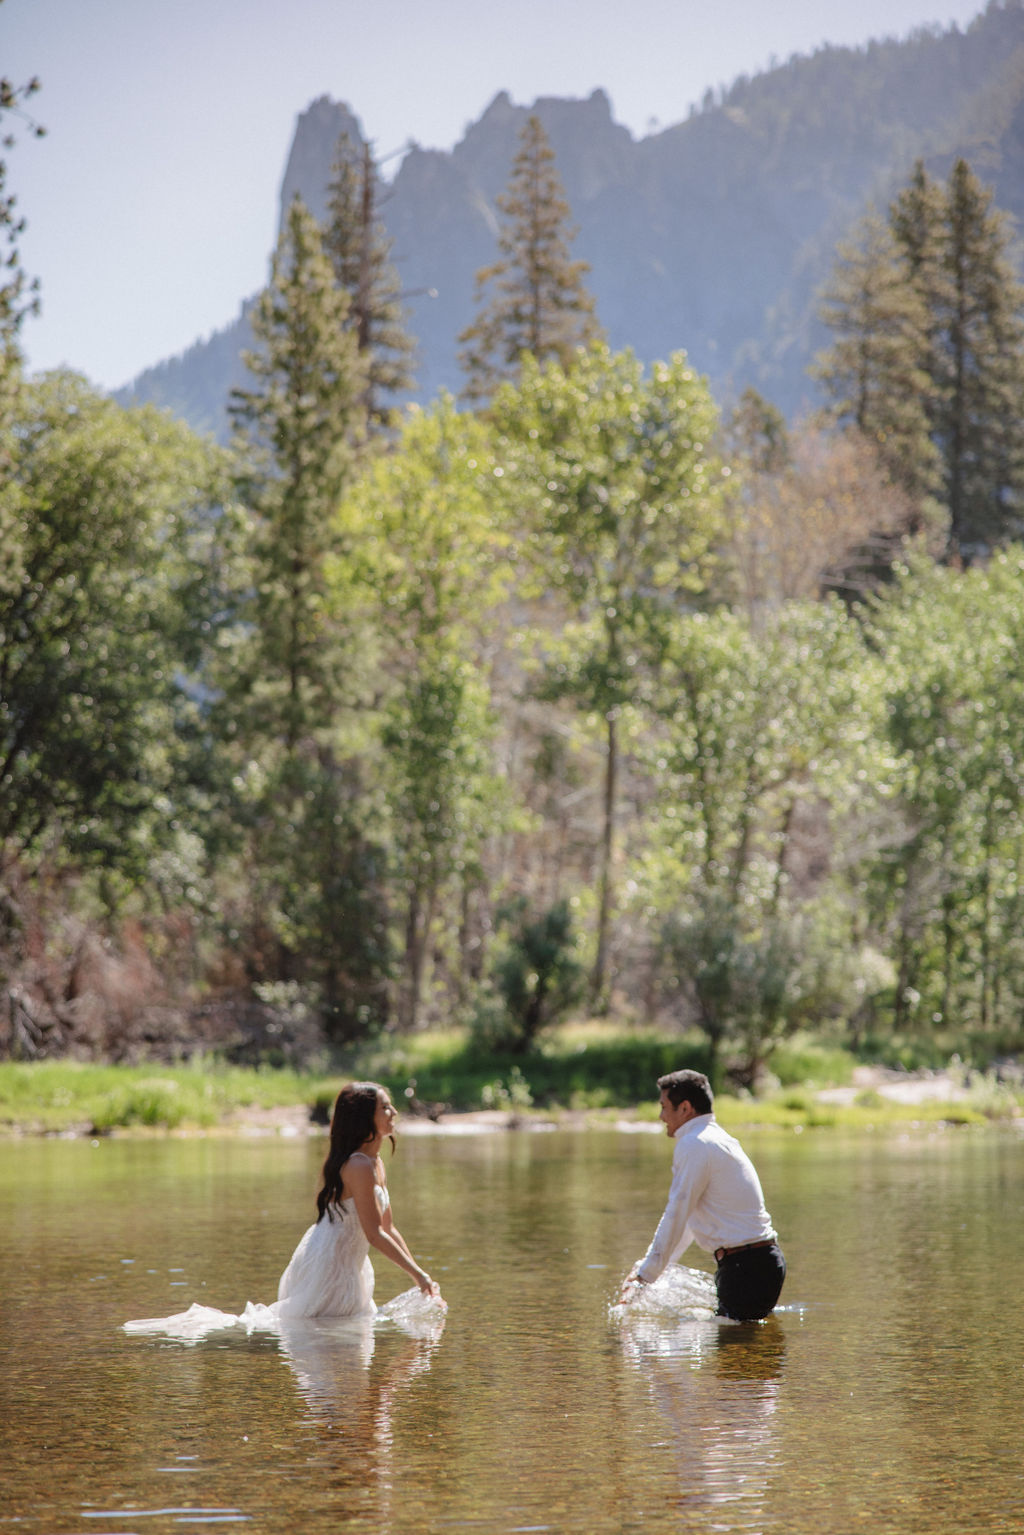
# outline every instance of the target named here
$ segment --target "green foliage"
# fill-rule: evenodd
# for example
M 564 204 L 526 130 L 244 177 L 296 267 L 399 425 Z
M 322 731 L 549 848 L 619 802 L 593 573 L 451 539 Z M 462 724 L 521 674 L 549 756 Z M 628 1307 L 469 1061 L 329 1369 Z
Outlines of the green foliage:
M 483 1108 L 512 1110 L 532 1107 L 533 1099 L 528 1082 L 519 1068 L 514 1065 L 509 1073 L 507 1085 L 500 1077 L 493 1083 L 486 1083 L 481 1092 L 481 1103 Z
M 589 265 L 570 258 L 569 249 L 573 236 L 567 225 L 569 210 L 547 136 L 539 119 L 532 114 L 524 126 L 507 193 L 497 200 L 504 222 L 498 241 L 501 257 L 477 273 L 478 318 L 458 337 L 464 348 L 459 357 L 467 376 L 466 398 L 475 401 L 487 400 L 502 381 L 516 378 L 523 357 L 528 355 L 540 364 L 553 359 L 568 367 L 577 348 L 587 345 L 600 334 L 593 312 L 593 301 L 582 283 Z M 485 304 L 482 297 L 493 284 L 493 297 Z
M 853 1012 L 857 993 L 856 952 L 849 921 L 854 907 L 842 876 L 844 843 L 853 838 L 851 823 L 869 784 L 883 784 L 888 764 L 875 745 L 879 714 L 876 692 L 882 676 L 862 642 L 858 626 L 838 601 L 790 606 L 755 629 L 730 614 L 695 615 L 683 626 L 661 669 L 657 698 L 664 728 L 647 745 L 658 780 L 657 831 L 645 864 L 639 897 L 651 915 L 663 914 L 659 957 L 666 995 L 692 998 L 713 1051 L 735 1058 L 739 1080 L 753 1080 L 773 1042 L 810 1021 Z
M 333 1045 L 374 1034 L 390 1017 L 388 989 L 393 963 L 387 899 L 386 854 L 364 819 L 367 797 L 357 763 L 336 758 L 328 750 L 272 759 L 268 770 L 241 779 L 233 812 L 247 833 L 239 910 L 225 900 L 225 910 L 248 958 L 249 980 L 263 984 L 280 978 L 301 985 L 312 1009 L 320 1016 L 326 1040 Z
M 705 1033 L 718 1059 L 723 1040 L 733 1041 L 744 1053 L 733 1074 L 742 1085 L 751 1086 L 774 1039 L 807 1020 L 809 999 L 803 985 L 802 951 L 792 924 L 776 919 L 751 932 L 744 933 L 731 910 L 705 908 L 695 919 L 668 926 L 663 944 L 677 974 L 686 977 L 695 995 Z
M 153 409 L 125 411 L 71 374 L 53 374 L 23 386 L 17 397 L 13 456 L 0 495 L 0 845 L 23 856 L 57 844 L 76 860 L 138 870 L 146 835 L 180 808 L 182 756 L 175 738 L 194 709 L 182 690 L 184 658 L 197 659 L 197 648 L 187 636 L 204 593 L 209 539 L 205 530 L 226 484 L 220 454 Z
M 1009 259 L 1010 230 L 1005 215 L 992 207 L 992 197 L 962 158 L 955 161 L 945 188 L 934 182 L 920 162 L 891 206 L 887 225 L 872 216 L 862 225 L 857 243 L 843 249 L 822 316 L 837 335 L 832 347 L 819 360 L 817 370 L 832 397 L 838 418 L 852 420 L 878 447 L 883 463 L 919 504 L 935 492 L 949 515 L 948 558 L 969 560 L 1021 533 L 1019 502 L 1024 489 L 1024 434 L 1018 402 L 1024 389 L 1024 290 Z
M 360 1068 L 384 1081 L 400 1104 L 411 1078 L 415 1080 L 415 1096 L 422 1101 L 467 1109 L 484 1106 L 484 1090 L 499 1082 L 508 1090 L 521 1074 L 535 1105 L 592 1108 L 645 1104 L 657 1106 L 656 1078 L 684 1064 L 709 1073 L 713 1065 L 705 1043 L 694 1035 L 686 1036 L 604 1030 L 583 1041 L 556 1028 L 531 1051 L 496 1047 L 475 1036 L 409 1036 L 360 1058 Z
M 726 457 L 743 459 L 756 473 L 769 474 L 782 472 L 791 461 L 791 447 L 789 431 L 784 417 L 780 411 L 752 387 L 747 387 L 723 424 L 723 439 Z
M 239 491 L 253 510 L 251 600 L 242 615 L 251 625 L 250 643 L 240 654 L 240 675 L 250 706 L 253 729 L 264 734 L 281 732 L 291 752 L 309 731 L 331 719 L 338 682 L 339 651 L 330 642 L 325 605 L 325 571 L 332 521 L 343 490 L 352 477 L 364 376 L 355 338 L 347 327 L 349 296 L 336 287 L 317 224 L 298 198 L 294 200 L 273 263 L 271 281 L 257 302 L 251 323 L 260 348 L 245 358 L 257 387 L 233 391 L 231 409 L 246 455 L 239 474 Z
M 569 368 L 524 359 L 520 384 L 500 391 L 491 412 L 508 460 L 507 469 L 524 493 L 534 579 L 558 598 L 564 610 L 560 634 L 543 635 L 544 675 L 540 691 L 546 699 L 565 699 L 601 726 L 605 755 L 596 955 L 591 983 L 593 1005 L 605 1005 L 612 909 L 621 713 L 642 697 L 651 671 L 656 669 L 684 605 L 700 590 L 721 504 L 721 477 L 711 446 L 716 417 L 709 393 L 681 353 L 646 372 L 632 353 L 614 354 L 597 342 Z
M 411 386 L 411 356 L 416 346 L 405 329 L 398 276 L 390 260 L 391 243 L 377 212 L 381 182 L 369 145 L 359 146 L 343 133 L 337 145 L 328 193 L 327 217 L 323 229 L 323 248 L 331 260 L 337 283 L 350 300 L 346 325 L 353 332 L 366 367 L 363 407 L 370 426 L 385 427 L 393 424 L 393 397 Z
M 995 557 L 988 569 L 959 573 L 919 566 L 872 608 L 868 633 L 885 662 L 887 730 L 897 758 L 892 779 L 902 820 L 887 851 L 870 865 L 872 913 L 881 930 L 881 943 L 898 965 L 894 1019 L 896 1031 L 936 1032 L 975 1018 L 983 1029 L 1002 1030 L 1019 1018 L 1023 984 L 1019 871 L 1024 850 L 1022 803 L 1024 688 L 1021 657 L 1024 640 L 1024 559 L 1017 548 Z
M 67 1061 L 24 1063 L 0 1062 L 0 1128 L 16 1127 L 49 1132 L 72 1129 L 106 1131 L 129 1125 L 167 1129 L 187 1125 L 211 1127 L 239 1109 L 308 1104 L 316 1094 L 317 1079 L 287 1071 L 262 1071 L 229 1067 L 199 1057 L 189 1066 L 162 1066 L 157 1077 L 152 1067 L 90 1065 Z
M 802 1083 L 819 1085 L 846 1085 L 851 1079 L 856 1060 L 850 1052 L 838 1046 L 818 1042 L 808 1035 L 797 1034 L 773 1047 L 768 1063 L 771 1072 L 783 1088 Z
M 826 386 L 836 419 L 851 421 L 875 448 L 889 475 L 906 489 L 916 506 L 940 489 L 939 454 L 931 435 L 932 423 L 927 406 L 930 379 L 927 367 L 930 319 L 926 297 L 908 277 L 904 253 L 889 224 L 870 213 L 850 241 L 839 246 L 834 275 L 820 314 L 836 338 L 813 370 Z
M 1021 533 L 1024 527 L 1018 503 L 1024 491 L 1024 427 L 1019 406 L 1024 389 L 1024 292 L 1009 259 L 1010 230 L 1006 216 L 992 209 L 992 193 L 983 187 L 963 159 L 956 160 L 947 185 L 947 239 L 943 262 L 949 290 L 948 308 L 942 316 L 942 394 L 937 431 L 945 465 L 946 495 L 950 512 L 950 553 L 967 558 Z
M 527 1056 L 489 1052 L 457 1035 L 422 1034 L 382 1040 L 350 1053 L 332 1076 L 302 1075 L 291 1071 L 226 1067 L 207 1058 L 188 1066 L 140 1067 L 87 1066 L 70 1062 L 0 1063 L 0 1128 L 36 1132 L 77 1130 L 81 1133 L 214 1126 L 239 1122 L 249 1109 L 304 1108 L 313 1122 L 325 1124 L 342 1080 L 367 1077 L 385 1082 L 398 1104 L 411 1100 L 465 1109 L 498 1108 L 511 1112 L 605 1109 L 652 1121 L 657 1118 L 657 1077 L 683 1064 L 706 1071 L 711 1064 L 698 1041 L 690 1038 L 608 1032 L 607 1027 L 583 1041 L 576 1030 L 560 1032 Z M 969 1097 L 956 1102 L 901 1103 L 874 1092 L 860 1094 L 850 1106 L 821 1102 L 816 1089 L 825 1083 L 849 1081 L 849 1058 L 835 1060 L 825 1050 L 802 1038 L 798 1048 L 810 1071 L 804 1078 L 785 1071 L 784 1047 L 772 1057 L 786 1086 L 764 1098 L 734 1097 L 716 1090 L 715 1114 L 726 1127 L 771 1126 L 788 1129 L 948 1123 L 978 1124 L 1019 1114 L 1024 1099 L 1019 1082 L 997 1070 L 960 1073 Z M 915 1060 L 909 1043 L 891 1065 L 948 1065 Z
M 267 288 L 257 302 L 251 323 L 259 348 L 247 358 L 255 387 L 233 393 L 232 410 L 239 433 L 238 485 L 251 511 L 248 569 L 241 572 L 238 624 L 213 678 L 221 688 L 215 711 L 236 768 L 223 790 L 227 819 L 243 834 L 236 865 L 241 889 L 232 928 L 245 934 L 250 980 L 300 982 L 318 1001 L 328 1039 L 338 1042 L 381 1026 L 387 1016 L 390 945 L 384 888 L 384 856 L 372 826 L 373 797 L 365 795 L 363 766 L 355 753 L 350 717 L 362 693 L 352 680 L 362 635 L 335 594 L 340 501 L 355 475 L 366 417 L 368 374 L 348 291 L 339 286 L 316 223 L 298 198 L 290 207 Z
M 257 315 L 252 387 L 235 396 L 240 436 L 231 482 L 222 455 L 151 412 L 122 411 L 68 375 L 13 385 L 0 508 L 1 963 L 30 1010 L 55 1018 L 74 1049 L 90 1048 L 75 1020 L 106 1005 L 72 955 L 98 945 L 97 931 L 59 928 L 67 913 L 116 939 L 114 912 L 135 920 L 134 952 L 173 971 L 176 1041 L 188 1002 L 222 991 L 284 1001 L 307 1060 L 327 1049 L 429 1102 L 601 1106 L 652 1098 L 655 1076 L 685 1060 L 749 1086 L 774 1069 L 792 1088 L 800 1079 L 798 1038 L 940 1063 L 957 1047 L 974 1066 L 1019 1049 L 1024 988 L 1022 775 L 1024 556 L 1014 548 L 969 571 L 930 568 L 919 550 L 880 596 L 858 606 L 815 598 L 869 530 L 901 531 L 882 503 L 892 488 L 860 436 L 788 427 L 764 400 L 748 394 L 721 437 L 709 391 L 681 355 L 650 368 L 599 343 L 546 359 L 523 354 L 485 415 L 461 414 L 447 396 L 368 449 L 366 355 L 347 286 L 360 280 L 358 240 L 329 261 L 316 225 L 296 203 Z M 965 170 L 941 194 L 921 172 L 865 261 L 856 342 L 869 342 L 862 430 L 885 452 L 913 423 L 892 411 L 912 332 L 928 377 L 947 379 L 925 399 L 929 442 L 948 443 L 955 280 L 948 210 L 961 209 L 963 260 L 998 276 L 999 231 Z M 972 435 L 975 406 L 1011 418 L 1000 361 L 980 345 L 994 311 L 962 312 L 963 366 L 991 372 L 992 391 L 969 396 L 964 506 L 983 506 L 973 466 L 1016 453 L 1012 436 Z M 198 1122 L 220 1111 L 154 1071 L 90 1111 L 96 1124 Z M 586 959 L 592 1009 L 674 1027 L 667 1035 L 567 1042 L 555 1027 L 577 1007 Z M 876 281 L 884 257 L 919 273 L 923 321 Z M 479 1021 L 473 1038 L 429 1052 L 424 1028 L 447 1015 Z M 809 1094 L 777 1106 L 783 1123 L 835 1117 Z M 339 167 L 338 209 L 369 172 Z M 907 495 L 925 498 L 922 460 L 907 466 Z M 1001 483 L 1005 532 L 1014 518 L 1009 467 Z M 742 541 L 761 576 L 739 585 Z M 723 592 L 744 597 L 736 612 L 714 605 Z M 136 1017 L 123 1042 L 152 1038 Z
M 504 929 L 504 940 L 493 962 L 494 984 L 503 1004 L 503 1018 L 494 1035 L 493 1044 L 527 1052 L 543 1029 L 563 1018 L 582 997 L 583 972 L 576 955 L 569 904 L 562 900 L 541 914 L 532 914 L 525 898 L 519 897 L 498 912 L 498 929 Z
M 4 421 L 10 390 L 15 383 L 21 366 L 17 338 L 23 319 L 38 310 L 38 283 L 27 278 L 21 266 L 18 242 L 26 224 L 18 210 L 16 196 L 7 190 L 6 162 L 0 158 L 0 238 L 7 251 L 0 259 L 0 422 Z M 45 129 L 28 117 L 22 105 L 42 87 L 37 77 L 20 86 L 4 76 L 0 81 L 0 119 L 12 113 L 22 118 L 34 136 L 43 137 Z M 9 133 L 3 137 L 3 148 L 10 148 L 15 140 Z
M 445 899 L 466 895 L 479 883 L 482 845 L 505 817 L 491 751 L 496 725 L 486 676 L 477 662 L 484 633 L 507 582 L 506 539 L 493 517 L 488 494 L 488 448 L 481 422 L 459 415 L 450 398 L 442 398 L 431 413 L 410 412 L 395 452 L 374 461 L 346 503 L 341 522 L 355 552 L 347 570 L 337 567 L 337 600 L 361 612 L 374 638 L 377 693 L 376 726 L 380 748 L 378 775 L 387 803 L 396 904 L 402 917 L 404 960 L 399 1015 L 406 1025 L 417 1022 L 432 944 L 439 943 L 436 928 Z
M 592 686 L 590 706 L 603 707 L 632 694 L 633 646 L 657 644 L 681 606 L 703 587 L 706 562 L 721 510 L 722 481 L 713 443 L 717 414 L 706 385 L 681 353 L 647 371 L 631 352 L 614 353 L 598 342 L 566 366 L 526 359 L 518 388 L 506 387 L 494 402 L 493 416 L 508 461 L 503 473 L 514 475 L 529 498 L 525 511 L 535 540 L 536 580 L 559 591 L 578 622 L 595 625 L 598 653 L 609 659 Z

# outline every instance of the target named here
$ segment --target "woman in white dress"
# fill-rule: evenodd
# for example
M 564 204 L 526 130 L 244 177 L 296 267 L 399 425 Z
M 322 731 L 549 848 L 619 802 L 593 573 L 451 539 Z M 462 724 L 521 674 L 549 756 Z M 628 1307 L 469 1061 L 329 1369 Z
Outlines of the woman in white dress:
M 130 1334 L 162 1334 L 193 1342 L 225 1327 L 244 1326 L 247 1332 L 268 1331 L 294 1338 L 298 1324 L 311 1319 L 351 1319 L 372 1329 L 375 1321 L 391 1323 L 418 1336 L 435 1336 L 447 1309 L 436 1282 L 416 1261 L 393 1221 L 381 1149 L 385 1136 L 394 1144 L 393 1129 L 396 1113 L 385 1087 L 373 1082 L 353 1082 L 338 1094 L 332 1117 L 329 1152 L 323 1167 L 323 1184 L 317 1197 L 318 1220 L 305 1231 L 279 1282 L 277 1301 L 270 1305 L 248 1302 L 241 1313 L 226 1312 L 196 1303 L 175 1316 L 128 1321 L 122 1328 Z M 374 1275 L 369 1253 L 371 1245 L 411 1276 L 417 1287 L 401 1293 L 380 1310 L 373 1304 Z
M 323 1183 L 317 1198 L 318 1220 L 306 1231 L 279 1282 L 277 1311 L 281 1317 L 354 1316 L 374 1312 L 373 1294 L 374 1276 L 368 1250 L 372 1246 L 410 1275 L 423 1295 L 439 1299 L 439 1287 L 416 1261 L 393 1221 L 381 1149 L 385 1137 L 394 1145 L 393 1129 L 396 1113 L 386 1089 L 375 1082 L 359 1082 L 346 1085 L 338 1095 L 332 1116 L 329 1152 L 323 1167 Z

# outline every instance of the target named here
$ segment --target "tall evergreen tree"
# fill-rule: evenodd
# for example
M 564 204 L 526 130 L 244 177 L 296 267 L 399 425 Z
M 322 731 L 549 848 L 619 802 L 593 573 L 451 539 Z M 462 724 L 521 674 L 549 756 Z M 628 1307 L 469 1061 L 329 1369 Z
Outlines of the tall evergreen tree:
M 258 299 L 251 324 L 259 347 L 246 358 L 255 386 L 234 392 L 230 407 L 249 458 L 239 484 L 253 514 L 250 596 L 225 707 L 235 709 L 229 726 L 242 758 L 235 780 L 239 818 L 249 833 L 242 857 L 248 883 L 244 921 L 254 979 L 312 985 L 310 1004 L 320 1011 L 328 1037 L 338 1040 L 355 1036 L 384 1017 L 387 944 L 380 897 L 378 852 L 369 843 L 357 812 L 362 788 L 358 766 L 346 757 L 341 711 L 353 665 L 332 593 L 330 564 L 338 542 L 337 517 L 342 494 L 353 474 L 364 427 L 365 366 L 351 325 L 349 294 L 338 286 L 315 219 L 297 197 L 290 207 L 267 288 Z
M 943 189 L 928 173 L 922 160 L 917 160 L 909 180 L 889 206 L 888 224 L 906 271 L 926 310 L 926 331 L 934 343 L 946 301 L 947 287 L 944 266 L 945 227 L 946 213 Z
M 722 437 L 726 458 L 738 457 L 756 473 L 781 473 L 791 461 L 790 435 L 782 412 L 754 388 L 748 385 L 723 424 Z
M 317 223 L 298 197 L 292 203 L 272 266 L 271 282 L 257 300 L 251 323 L 259 347 L 245 358 L 257 385 L 231 393 L 230 411 L 250 454 L 241 489 L 256 515 L 254 622 L 259 641 L 252 659 L 263 727 L 273 720 L 292 751 L 305 732 L 329 718 L 332 706 L 331 651 L 324 643 L 324 563 L 330 546 L 330 521 L 353 468 L 366 375 L 349 322 L 350 298 L 336 284 Z
M 814 369 L 832 399 L 832 410 L 837 419 L 853 424 L 873 446 L 890 477 L 918 503 L 939 490 L 939 455 L 931 436 L 932 425 L 927 405 L 930 381 L 926 366 L 929 350 L 929 313 L 924 298 L 908 276 L 906 260 L 888 224 L 875 214 L 866 216 L 855 238 L 839 247 L 832 282 L 825 295 L 821 316 L 836 338 Z
M 876 445 L 893 478 L 919 502 L 933 489 L 948 515 L 947 558 L 966 559 L 1020 532 L 1024 491 L 1024 429 L 1019 405 L 1024 392 L 1024 292 L 1008 257 L 1008 224 L 965 161 L 957 160 L 945 188 L 930 177 L 921 162 L 890 207 L 887 232 L 875 222 L 865 226 L 859 246 L 843 253 L 823 315 L 838 339 L 819 361 L 818 373 L 833 398 L 837 415 L 855 422 Z
M 992 198 L 962 158 L 951 171 L 946 194 L 946 241 L 944 262 L 950 306 L 942 337 L 945 374 L 939 423 L 939 441 L 945 465 L 945 487 L 950 516 L 949 548 L 951 557 L 968 557 L 976 547 L 987 548 L 1024 528 L 1024 430 L 1021 413 L 1024 396 L 1024 288 L 1017 280 L 1007 254 L 1009 239 L 1006 217 L 992 207 Z
M 348 325 L 367 366 L 363 402 L 370 427 L 390 425 L 392 410 L 387 401 L 412 385 L 411 361 L 416 345 L 405 328 L 398 275 L 390 259 L 391 242 L 379 217 L 380 178 L 369 144 L 360 146 L 344 133 L 339 138 L 329 185 L 327 218 L 323 230 L 324 248 L 331 261 L 338 285 L 349 295 Z
M 517 378 L 522 355 L 529 353 L 540 363 L 555 361 L 565 368 L 577 349 L 600 337 L 593 300 L 583 284 L 589 263 L 569 257 L 575 231 L 568 227 L 569 208 L 548 137 L 537 115 L 530 115 L 523 129 L 507 192 L 497 199 L 504 223 L 498 238 L 500 258 L 477 273 L 476 290 L 479 311 L 473 323 L 460 335 L 460 361 L 467 375 L 466 399 L 479 402 L 488 399 L 501 382 Z
M 0 254 L 0 422 L 11 406 L 12 390 L 20 370 L 20 355 L 17 340 L 23 318 L 36 310 L 38 303 L 38 283 L 27 278 L 21 266 L 18 239 L 26 224 L 17 209 L 17 198 L 7 190 L 6 162 L 0 157 L 0 242 L 6 245 L 6 254 Z M 4 76 L 0 81 L 0 122 L 6 114 L 17 114 L 27 123 L 33 135 L 41 138 L 46 130 L 26 115 L 22 103 L 40 89 L 40 81 L 34 77 L 23 86 L 18 86 Z M 4 134 L 1 147 L 8 148 L 15 142 L 12 135 Z

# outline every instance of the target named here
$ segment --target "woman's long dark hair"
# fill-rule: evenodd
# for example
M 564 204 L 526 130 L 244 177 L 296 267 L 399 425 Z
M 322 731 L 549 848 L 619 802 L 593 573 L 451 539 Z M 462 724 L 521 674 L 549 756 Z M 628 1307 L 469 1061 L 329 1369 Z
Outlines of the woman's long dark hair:
M 376 1134 L 374 1119 L 380 1097 L 387 1090 L 375 1082 L 364 1081 L 351 1083 L 342 1088 L 335 1102 L 330 1129 L 330 1148 L 322 1169 L 323 1185 L 317 1196 L 318 1222 L 326 1215 L 332 1220 L 332 1206 L 340 1209 L 342 1198 L 342 1169 L 349 1157 Z M 394 1151 L 394 1138 L 390 1138 Z

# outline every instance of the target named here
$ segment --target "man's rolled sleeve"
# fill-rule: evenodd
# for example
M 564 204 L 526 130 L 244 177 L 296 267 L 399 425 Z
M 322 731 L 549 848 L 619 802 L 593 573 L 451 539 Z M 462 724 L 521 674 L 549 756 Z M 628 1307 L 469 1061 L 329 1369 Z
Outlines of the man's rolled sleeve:
M 699 1168 L 694 1166 L 684 1142 L 675 1148 L 672 1180 L 668 1201 L 651 1243 L 636 1271 L 637 1277 L 647 1284 L 657 1279 L 671 1260 L 688 1245 L 692 1239 L 689 1229 L 691 1211 L 700 1191 Z

